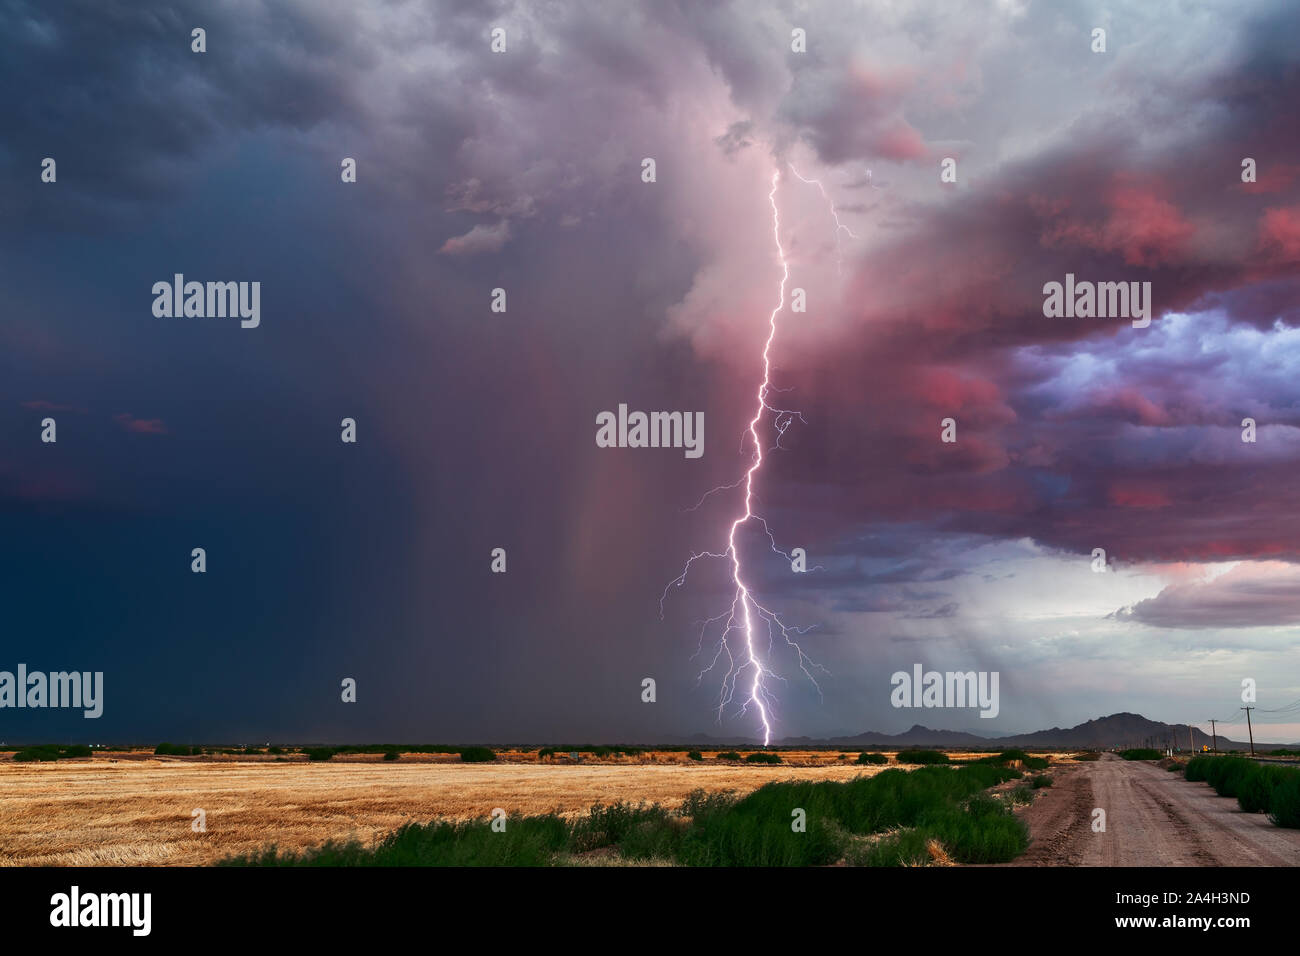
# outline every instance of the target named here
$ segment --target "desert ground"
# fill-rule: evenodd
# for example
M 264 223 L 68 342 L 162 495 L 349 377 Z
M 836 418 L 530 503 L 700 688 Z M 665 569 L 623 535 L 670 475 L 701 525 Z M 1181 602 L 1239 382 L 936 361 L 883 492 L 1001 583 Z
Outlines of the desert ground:
M 884 767 L 857 766 L 833 753 L 783 753 L 781 765 L 719 763 L 711 751 L 700 764 L 675 753 L 600 761 L 546 763 L 529 754 L 505 754 L 498 763 L 463 764 L 453 755 L 410 755 L 388 763 L 370 755 L 340 756 L 329 762 L 275 761 L 265 758 L 157 758 L 147 754 L 97 753 L 93 758 L 45 763 L 16 763 L 0 757 L 0 866 L 45 865 L 196 865 L 273 844 L 294 850 L 338 839 L 370 840 L 412 820 L 486 817 L 498 806 L 512 813 L 582 813 L 596 802 L 643 801 L 676 806 L 693 790 L 750 792 L 768 781 L 793 779 L 840 780 L 878 772 Z M 205 810 L 207 833 L 192 832 L 193 809 Z
M 655 802 L 673 808 L 693 790 L 749 792 L 772 780 L 841 780 L 881 772 L 886 766 L 857 765 L 833 751 L 782 752 L 782 765 L 744 764 L 718 760 L 714 751 L 697 763 L 674 751 L 574 761 L 564 756 L 539 760 L 535 752 L 504 752 L 496 763 L 462 763 L 457 755 L 411 754 L 386 762 L 377 755 L 340 755 L 328 762 L 308 762 L 301 754 L 279 759 L 263 756 L 157 757 L 146 752 L 98 753 L 92 758 L 19 764 L 0 754 L 0 866 L 49 865 L 200 865 L 274 844 L 294 851 L 340 839 L 372 840 L 412 820 L 484 818 L 497 806 L 512 814 L 582 814 L 595 802 Z M 1275 828 L 1263 814 L 1242 814 L 1235 799 L 1219 797 L 1204 783 L 1190 782 L 1151 763 L 1103 754 L 1100 760 L 1081 763 L 1061 754 L 1052 756 L 1052 787 L 1035 792 L 1033 802 L 1017 811 L 1030 827 L 1031 847 L 1010 866 L 1300 866 L 1300 831 Z M 1094 809 L 1106 810 L 1106 831 L 1093 832 Z M 192 830 L 194 809 L 205 811 L 206 833 Z

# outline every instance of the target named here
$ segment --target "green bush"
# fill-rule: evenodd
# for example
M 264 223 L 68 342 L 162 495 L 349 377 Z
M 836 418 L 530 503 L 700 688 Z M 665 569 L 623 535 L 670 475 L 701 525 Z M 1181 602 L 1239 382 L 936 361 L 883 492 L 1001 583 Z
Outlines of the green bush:
M 19 762 L 38 762 L 57 761 L 59 757 L 58 747 L 48 745 L 38 745 L 20 749 L 15 753 L 13 760 Z
M 52 751 L 48 748 L 42 747 L 29 747 L 18 750 L 14 755 L 12 759 L 17 762 L 35 762 L 56 761 L 59 759 L 56 751 Z
M 922 866 L 932 862 L 928 850 L 929 835 L 917 829 L 909 829 L 896 832 L 864 846 L 860 845 L 850 850 L 845 860 L 850 866 L 867 867 L 887 867 Z
M 799 803 L 794 791 L 770 784 L 738 801 L 726 797 L 703 797 L 684 806 L 679 812 L 690 815 L 690 825 L 681 834 L 673 854 L 678 863 L 695 866 L 803 866 L 826 865 L 836 862 L 842 856 L 840 830 L 815 802 Z M 806 811 L 806 833 L 791 830 L 792 812 L 796 807 Z
M 722 760 L 735 760 L 737 761 L 741 759 L 741 755 L 737 752 L 733 751 L 728 751 L 726 752 L 721 752 L 717 755 L 717 759 Z
M 559 745 L 544 747 L 538 750 L 539 760 L 548 756 L 576 753 L 600 757 L 615 756 L 634 756 L 645 752 L 649 748 L 619 745 L 589 745 Z
M 635 805 L 619 802 L 609 805 L 597 804 L 591 807 L 587 816 L 574 822 L 569 840 L 569 848 L 574 852 L 581 852 L 622 843 L 633 830 L 657 826 L 669 819 L 669 813 L 657 804 L 639 803 Z
M 91 757 L 93 753 L 92 748 L 87 745 L 32 745 L 18 750 L 12 760 L 19 762 L 40 762 L 55 761 L 63 759 Z
M 329 761 L 338 752 L 336 748 L 332 747 L 309 747 L 302 750 L 308 757 L 309 761 Z
M 1160 760 L 1164 755 L 1162 751 L 1152 748 L 1132 748 L 1120 752 L 1121 758 L 1127 760 Z
M 931 840 L 937 841 L 949 858 L 959 863 L 980 864 L 1007 862 L 1025 851 L 1028 845 L 1027 826 L 1012 814 L 1002 802 L 985 794 L 977 794 L 960 806 L 946 805 L 927 810 L 917 819 L 915 827 L 896 832 L 868 846 L 849 851 L 846 859 L 852 866 L 898 866 L 923 865 L 930 862 L 929 844 Z
M 1300 830 L 1300 771 L 1294 771 L 1285 776 L 1272 791 L 1269 818 L 1276 826 Z
M 888 763 L 888 758 L 885 754 L 870 752 L 859 753 L 856 763 L 860 765 L 883 765 Z
M 1249 776 L 1256 772 L 1259 766 L 1253 761 L 1243 757 L 1226 757 L 1217 759 L 1210 767 L 1206 779 L 1220 796 L 1237 797 L 1241 786 Z
M 980 799 L 972 799 L 965 810 L 945 809 L 927 814 L 919 823 L 918 829 L 937 838 L 951 858 L 959 863 L 974 864 L 1006 863 L 1025 851 L 1028 845 L 1028 831 L 1024 822 L 1012 814 L 999 802 L 982 795 Z
M 941 752 L 933 750 L 909 749 L 897 752 L 896 762 L 900 764 L 915 764 L 920 765 L 945 764 L 950 762 L 948 756 Z
M 899 826 L 914 826 L 923 812 L 960 801 L 993 785 L 1021 776 L 1016 770 L 983 766 L 968 766 L 954 769 L 937 766 L 910 771 L 897 768 L 886 769 L 872 776 L 862 776 L 842 783 L 826 781 L 784 781 L 768 783 L 741 801 L 739 805 L 769 818 L 788 817 L 791 808 L 800 807 L 806 810 L 810 819 L 816 816 L 829 818 L 852 833 L 867 834 Z
M 1033 790 L 1029 785 L 1021 784 L 1006 792 L 1006 799 L 1011 806 L 1027 805 L 1032 802 L 1033 796 Z
M 1021 749 L 1012 748 L 1010 749 L 1005 749 L 998 753 L 974 762 L 983 763 L 1004 764 L 1019 760 L 1024 761 L 1029 755 Z
M 703 756 L 701 752 L 697 750 L 692 750 L 687 753 L 687 758 L 692 761 L 703 761 Z
M 386 761 L 395 761 L 400 759 L 400 753 L 396 750 L 389 750 L 384 753 L 383 759 Z
M 155 755 L 182 756 L 197 755 L 202 753 L 202 747 L 193 747 L 185 745 L 177 745 L 165 742 L 158 745 L 154 750 Z
M 1053 786 L 1050 776 L 1040 774 L 1033 777 L 1030 782 L 1032 789 L 1039 789 Z
M 1049 762 L 1047 758 L 1032 757 L 1022 749 L 1013 748 L 1004 750 L 999 753 L 971 762 L 981 764 L 1007 765 L 1018 760 L 1024 769 L 1031 770 L 1042 770 L 1048 768 Z
M 1274 766 L 1258 765 L 1252 772 L 1244 776 L 1240 782 L 1237 795 L 1240 808 L 1247 813 L 1268 813 L 1271 808 L 1271 799 L 1276 787 L 1286 779 L 1288 773 L 1286 768 Z
M 1290 767 L 1261 764 L 1244 757 L 1234 756 L 1197 756 L 1188 762 L 1185 772 L 1186 779 L 1193 781 L 1205 780 L 1220 796 L 1235 797 L 1244 813 L 1267 813 L 1274 825 L 1290 828 L 1300 828 L 1300 769 Z
M 462 762 L 491 762 L 497 759 L 496 753 L 492 749 L 485 747 L 478 746 L 464 748 L 460 752 Z
M 750 763 L 777 764 L 781 763 L 782 759 L 778 753 L 770 752 L 754 752 L 745 757 L 745 762 Z

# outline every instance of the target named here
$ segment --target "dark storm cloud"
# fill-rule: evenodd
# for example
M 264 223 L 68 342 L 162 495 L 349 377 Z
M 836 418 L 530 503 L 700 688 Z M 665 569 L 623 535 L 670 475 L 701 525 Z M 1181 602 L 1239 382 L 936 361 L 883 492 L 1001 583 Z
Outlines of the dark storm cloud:
M 357 78 L 373 61 L 374 49 L 358 42 L 354 13 L 299 4 L 156 4 L 76 2 L 54 6 L 8 0 L 0 6 L 0 84 L 17 95 L 7 98 L 0 155 L 5 183 L 0 203 L 35 227 L 42 223 L 33 213 L 33 192 L 21 185 L 39 173 L 39 161 L 47 155 L 58 160 L 60 188 L 76 193 L 84 202 L 63 224 L 72 228 L 111 204 L 173 196 L 188 184 L 192 165 L 205 154 L 234 148 L 242 136 L 276 128 L 302 133 L 335 118 L 358 119 Z M 191 53 L 191 31 L 196 26 L 207 30 L 208 54 Z
M 865 523 L 924 520 L 939 528 L 1027 538 L 1085 553 L 1102 543 L 1131 559 L 1300 556 L 1290 473 L 1299 452 L 1285 427 L 1297 425 L 1290 375 L 1268 353 L 1293 358 L 1292 343 L 1245 337 L 1237 325 L 1267 330 L 1294 319 L 1292 295 L 1300 254 L 1295 212 L 1300 194 L 1289 164 L 1300 149 L 1300 130 L 1281 119 L 1300 92 L 1300 59 L 1273 38 L 1300 27 L 1300 10 L 1281 7 L 1248 20 L 1218 43 L 1224 54 L 1192 82 L 1172 83 L 1178 68 L 1155 71 L 1160 96 L 1139 95 L 1124 109 L 1086 110 L 1051 147 L 984 172 L 978 185 L 909 209 L 910 224 L 858 261 L 850 307 L 851 334 L 839 333 L 833 355 L 808 349 L 809 372 L 794 382 L 798 394 L 817 398 L 801 407 L 813 425 L 788 440 L 797 451 L 774 464 L 805 484 L 843 486 L 842 495 L 818 501 L 836 515 L 861 514 Z M 1155 322 L 1142 331 L 1121 320 L 1044 318 L 1042 285 L 1069 272 L 1081 279 L 1151 281 Z M 1240 442 L 1241 420 L 1250 415 L 1273 428 L 1259 446 Z M 1266 189 L 1240 183 L 1240 159 L 1256 157 Z M 1116 69 L 1115 85 L 1135 84 L 1142 69 L 1131 61 Z M 1207 309 L 1177 329 L 1161 328 L 1163 315 Z M 958 420 L 958 443 L 938 442 L 941 418 Z
M 824 635 L 841 683 L 825 704 L 792 685 L 785 720 L 815 726 L 864 722 L 861 687 L 883 686 L 873 648 L 935 627 L 970 658 L 994 658 L 965 585 L 979 586 L 983 547 L 1029 538 L 1071 554 L 1104 545 L 1118 564 L 1171 557 L 1295 556 L 1300 508 L 1289 475 L 1300 455 L 1292 384 L 1294 293 L 1300 248 L 1294 36 L 1300 13 L 1281 5 L 1179 25 L 1176 5 L 1121 10 L 1110 59 L 1088 59 L 1088 5 L 918 5 L 907 9 L 743 4 L 82 4 L 63 9 L 0 3 L 0 79 L 6 90 L 0 193 L 14 320 L 2 324 L 6 451 L 0 461 L 0 503 L 8 538 L 33 542 L 4 568 L 18 591 L 22 647 L 93 656 L 111 643 L 122 667 L 167 690 L 130 726 L 154 729 L 160 720 L 327 735 L 459 739 L 649 736 L 700 729 L 714 689 L 695 685 L 696 618 L 716 613 L 726 569 L 702 571 L 698 591 L 672 591 L 663 623 L 655 602 L 691 552 L 719 545 L 736 499 L 687 511 L 705 489 L 735 480 L 776 273 L 767 195 L 782 158 L 805 155 L 863 241 L 844 244 L 848 296 L 781 327 L 777 372 L 806 416 L 764 468 L 757 492 L 764 515 L 827 569 L 797 577 L 773 554 L 754 579 Z M 142 291 L 181 259 L 217 271 L 259 269 L 275 308 L 257 333 L 151 322 Z M 710 453 L 699 464 L 593 445 L 593 415 L 618 404 L 706 410 Z M 1158 318 L 1150 327 L 1043 318 L 1041 285 L 1070 271 L 1082 278 L 1152 280 Z M 779 189 L 795 268 L 814 269 L 833 249 L 817 190 L 786 179 Z M 33 424 L 54 407 L 76 407 L 56 450 L 35 446 Z M 213 588 L 186 577 L 185 556 L 196 538 L 213 543 Z M 343 673 L 361 677 L 366 711 L 340 713 L 334 689 Z M 57 600 L 61 580 L 84 581 L 93 613 Z M 344 450 L 335 422 L 360 408 L 362 444 Z M 660 676 L 664 702 L 651 712 L 635 693 L 645 674 Z M 58 192 L 40 192 L 39 160 L 59 158 Z M 960 156 L 958 187 L 939 186 L 937 159 Z M 510 573 L 487 575 L 487 554 L 508 547 Z M 358 157 L 358 184 L 338 183 L 340 157 Z M 511 52 L 490 54 L 488 29 L 505 26 Z M 152 603 L 138 602 L 140 577 L 166 582 Z M 508 286 L 510 312 L 489 313 L 488 293 Z M 1259 418 L 1260 443 L 1239 442 L 1243 416 Z M 809 29 L 809 54 L 789 51 L 793 25 Z M 1259 184 L 1238 182 L 1245 155 L 1259 160 Z M 191 27 L 207 28 L 208 54 L 189 52 Z M 957 445 L 937 441 L 946 416 L 958 419 Z M 658 159 L 659 182 L 639 181 L 644 156 Z M 1184 615 L 1149 605 L 1129 622 Z M 893 618 L 872 631 L 851 615 Z
M 1262 328 L 1269 328 L 1279 322 L 1290 327 L 1300 327 L 1300 281 L 1292 277 L 1258 282 L 1241 288 L 1207 293 L 1202 303 L 1208 309 L 1219 310 L 1242 322 L 1247 322 Z

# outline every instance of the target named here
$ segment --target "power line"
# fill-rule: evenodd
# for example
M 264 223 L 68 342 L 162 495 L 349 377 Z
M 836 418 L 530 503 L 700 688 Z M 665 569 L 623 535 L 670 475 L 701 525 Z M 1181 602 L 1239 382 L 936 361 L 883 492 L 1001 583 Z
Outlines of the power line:
M 1258 708 L 1260 712 L 1269 713 L 1269 712 L 1276 713 L 1300 710 L 1300 699 L 1278 708 Z

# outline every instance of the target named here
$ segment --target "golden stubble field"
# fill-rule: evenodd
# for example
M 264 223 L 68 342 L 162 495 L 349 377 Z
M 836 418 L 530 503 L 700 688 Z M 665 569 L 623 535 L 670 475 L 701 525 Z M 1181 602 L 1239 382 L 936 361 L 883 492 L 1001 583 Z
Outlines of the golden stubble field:
M 485 817 L 498 806 L 510 813 L 583 813 L 595 802 L 644 801 L 675 807 L 693 790 L 748 792 L 773 779 L 846 780 L 886 768 L 854 765 L 829 753 L 784 753 L 782 765 L 740 765 L 716 762 L 711 751 L 703 763 L 689 762 L 680 754 L 656 754 L 654 760 L 539 764 L 534 755 L 510 754 L 495 764 L 462 764 L 457 758 L 412 756 L 393 763 L 364 757 L 316 763 L 231 758 L 206 760 L 105 753 L 90 759 L 42 763 L 16 763 L 0 757 L 0 865 L 197 865 L 274 843 L 285 849 L 301 849 L 335 839 L 371 840 L 409 821 Z M 192 811 L 205 810 L 207 833 L 192 832 Z

